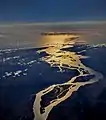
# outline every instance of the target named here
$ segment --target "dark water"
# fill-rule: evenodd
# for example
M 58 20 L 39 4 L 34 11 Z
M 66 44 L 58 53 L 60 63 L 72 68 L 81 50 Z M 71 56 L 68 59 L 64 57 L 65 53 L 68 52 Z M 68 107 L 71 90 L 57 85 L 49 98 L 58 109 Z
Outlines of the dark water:
M 60 30 L 60 26 L 56 27 L 50 27 L 52 26 L 47 27 L 25 26 L 14 26 L 12 27 L 0 27 L 0 31 L 4 36 L 0 36 L 0 45 L 4 50 L 0 50 L 0 120 L 31 120 L 34 118 L 33 107 L 34 102 L 36 97 L 36 93 L 54 84 L 61 84 L 66 82 L 73 77 L 79 75 L 78 69 L 69 70 L 71 69 L 62 69 L 66 72 L 60 72 L 60 69 L 57 67 L 51 67 L 49 63 L 41 60 L 42 57 L 46 57 L 49 55 L 45 52 L 38 53 L 37 51 L 41 50 L 46 48 L 39 47 L 47 43 L 51 44 L 51 41 L 44 42 L 44 39 L 35 39 L 42 37 L 38 34 L 42 31 L 56 31 Z M 86 85 L 73 93 L 71 97 L 54 107 L 50 113 L 47 119 L 50 120 L 59 120 L 63 119 L 70 120 L 100 120 L 105 117 L 106 109 L 106 97 L 105 93 L 106 87 L 105 89 L 106 84 L 105 80 L 106 72 L 106 49 L 105 45 L 99 45 L 96 47 L 92 46 L 92 43 L 96 44 L 99 43 L 105 43 L 105 31 L 100 26 L 93 29 L 95 34 L 91 35 L 92 31 L 91 28 L 86 30 L 87 33 L 84 33 L 86 27 L 80 28 L 81 27 L 76 28 L 76 26 L 64 27 L 67 32 L 70 28 L 70 31 L 78 32 L 78 34 L 81 34 L 81 39 L 87 38 L 84 40 L 91 44 L 88 46 L 79 44 L 79 46 L 77 45 L 63 49 L 65 51 L 69 51 L 74 52 L 79 55 L 90 56 L 85 59 L 81 59 L 82 63 L 87 66 L 98 72 L 103 73 L 104 79 L 98 82 L 91 85 Z M 16 49 L 19 47 L 35 47 L 28 49 Z M 6 50 L 6 48 L 17 48 L 15 49 Z M 58 39 L 56 43 L 61 43 Z M 36 30 L 37 37 L 35 37 L 35 32 Z M 97 37 L 97 42 L 96 40 Z
M 79 74 L 77 70 L 68 70 L 64 73 L 56 72 L 60 69 L 56 68 L 51 68 L 49 64 L 46 63 L 39 60 L 42 56 L 47 56 L 47 53 L 39 54 L 35 52 L 40 49 L 31 49 L 27 50 L 21 50 L 11 51 L 10 53 L 2 52 L 2 58 L 11 57 L 13 58 L 2 63 L 2 61 L 1 60 L 0 66 L 2 67 L 2 71 L 0 72 L 1 76 L 0 83 L 0 118 L 4 120 L 10 120 L 17 119 L 15 120 L 21 119 L 25 119 L 29 120 L 33 118 L 34 115 L 33 115 L 32 111 L 33 103 L 35 99 L 36 93 L 45 88 L 53 84 L 57 84 L 66 82 L 69 78 L 75 76 Z M 99 48 L 99 46 L 96 50 L 92 48 L 93 49 L 89 49 L 85 52 L 81 53 L 90 56 L 90 58 L 81 61 L 86 65 L 91 67 L 99 72 L 103 73 L 104 77 L 106 75 L 105 68 L 105 64 L 106 53 L 105 55 L 106 48 L 104 47 Z M 87 97 L 87 101 L 83 103 L 84 105 L 82 106 L 87 107 L 85 104 L 87 104 L 88 106 L 86 109 L 92 109 L 92 105 L 91 108 L 90 108 L 89 104 L 86 103 L 90 99 L 88 95 Z M 19 76 L 12 77 L 14 76 L 14 72 L 18 70 L 22 70 L 22 71 Z M 55 115 L 59 115 L 57 113 L 56 114 L 49 118 L 47 119 L 61 119 L 59 116 L 59 118 Z M 11 72 L 13 73 L 12 75 L 3 77 L 4 76 L 6 71 Z M 57 111 L 62 111 L 64 107 L 62 104 L 62 108 L 57 107 L 56 109 L 61 109 Z M 36 60 L 36 62 L 29 64 L 27 63 L 34 60 Z M 20 55 L 18 56 L 21 56 L 19 58 L 15 59 L 12 57 Z M 103 94 L 104 98 L 100 97 L 99 100 L 103 99 L 104 102 L 105 97 Z M 24 72 L 28 74 L 25 76 L 23 75 Z M 85 96 L 86 91 L 85 93 L 80 93 L 84 96 Z M 22 62 L 22 65 L 16 63 L 20 62 Z M 81 99 L 86 99 L 82 97 L 80 95 Z M 95 105 L 93 109 L 97 109 Z M 23 71 L 28 68 L 28 71 Z M 76 113 L 73 113 L 79 115 L 79 113 L 74 112 Z M 74 94 L 81 94 L 78 92 Z M 98 52 L 100 56 L 98 58 Z M 78 97 L 79 101 L 77 102 L 80 102 L 80 99 Z M 53 111 L 56 111 L 54 107 Z M 94 86 L 95 90 L 93 91 L 96 91 L 96 89 Z M 86 90 L 85 86 L 84 91 Z M 77 99 L 76 97 L 74 98 L 70 98 Z M 58 106 L 61 106 L 62 102 L 61 104 Z M 78 107 L 79 105 L 80 103 L 78 103 Z M 23 58 L 23 61 L 19 61 L 22 60 Z M 65 114 L 68 115 L 69 113 Z M 52 117 L 55 116 L 56 118 Z M 77 108 L 79 112 L 79 109 Z M 98 102 L 97 105 L 99 104 Z

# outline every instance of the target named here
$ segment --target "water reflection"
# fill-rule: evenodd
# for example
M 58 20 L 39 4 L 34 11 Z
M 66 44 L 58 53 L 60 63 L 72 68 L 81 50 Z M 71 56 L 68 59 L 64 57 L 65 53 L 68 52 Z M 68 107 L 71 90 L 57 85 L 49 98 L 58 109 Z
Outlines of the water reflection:
M 36 98 L 33 107 L 33 111 L 35 115 L 35 116 L 34 120 L 46 120 L 49 114 L 53 107 L 57 105 L 71 96 L 73 92 L 78 90 L 79 88 L 79 87 L 96 82 L 103 77 L 102 74 L 95 71 L 90 68 L 87 67 L 82 63 L 80 59 L 85 59 L 88 57 L 86 56 L 79 55 L 75 52 L 62 50 L 65 48 L 71 47 L 77 43 L 80 43 L 80 41 L 78 41 L 80 36 L 75 34 L 72 35 L 47 35 L 42 37 L 43 44 L 48 45 L 48 47 L 38 51 L 36 52 L 40 53 L 44 52 L 48 54 L 48 56 L 42 57 L 41 60 L 46 62 L 52 67 L 57 67 L 59 68 L 59 72 L 64 72 L 64 68 L 72 70 L 73 69 L 75 69 L 79 71 L 79 75 L 77 75 L 70 79 L 65 83 L 53 85 L 43 90 L 36 94 Z

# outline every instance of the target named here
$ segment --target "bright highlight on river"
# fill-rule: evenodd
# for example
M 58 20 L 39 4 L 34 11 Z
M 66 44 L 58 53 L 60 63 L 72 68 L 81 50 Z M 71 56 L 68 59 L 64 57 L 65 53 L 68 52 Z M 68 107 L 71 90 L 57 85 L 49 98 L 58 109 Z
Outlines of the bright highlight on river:
M 0 36 L 1 41 L 0 58 L 0 113 L 0 120 L 98 120 L 98 119 L 102 120 L 103 117 L 106 118 L 105 114 L 106 112 L 106 48 L 106 44 L 105 23 L 87 23 L 82 24 L 76 23 L 78 24 L 60 25 L 61 24 L 53 25 L 43 25 L 31 24 L 8 26 L 0 26 Z M 2 42 L 8 40 L 9 44 Z

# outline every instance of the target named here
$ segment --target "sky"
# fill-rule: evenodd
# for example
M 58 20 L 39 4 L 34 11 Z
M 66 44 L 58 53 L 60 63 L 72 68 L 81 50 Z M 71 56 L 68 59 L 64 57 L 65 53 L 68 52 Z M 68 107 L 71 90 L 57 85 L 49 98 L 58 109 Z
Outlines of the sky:
M 29 21 L 40 22 L 47 21 L 45 22 L 52 21 L 70 21 L 87 20 L 101 20 L 106 18 L 106 1 L 104 0 L 0 0 L 0 21 L 2 22 L 21 21 Z

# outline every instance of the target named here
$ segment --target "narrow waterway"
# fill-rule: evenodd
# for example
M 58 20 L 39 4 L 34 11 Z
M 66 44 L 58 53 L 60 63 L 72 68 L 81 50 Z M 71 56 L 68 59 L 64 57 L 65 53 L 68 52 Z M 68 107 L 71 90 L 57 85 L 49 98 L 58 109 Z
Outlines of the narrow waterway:
M 47 118 L 50 112 L 53 108 L 53 107 L 58 105 L 60 103 L 64 101 L 71 96 L 74 91 L 76 91 L 82 86 L 89 84 L 91 84 L 98 81 L 103 78 L 103 75 L 86 66 L 82 63 L 80 59 L 86 59 L 87 57 L 88 56 L 84 56 L 76 54 L 75 52 L 62 50 L 62 48 L 72 47 L 75 43 L 77 41 L 78 37 L 77 35 L 71 35 L 73 36 L 69 36 L 69 39 L 65 38 L 61 41 L 63 42 L 54 43 L 50 45 L 46 48 L 38 51 L 38 53 L 45 52 L 49 55 L 41 58 L 41 61 L 44 61 L 48 63 L 52 67 L 57 67 L 59 68 L 59 72 L 64 72 L 64 68 L 72 70 L 72 69 L 76 69 L 79 73 L 79 75 L 75 76 L 72 78 L 66 81 L 69 81 L 61 84 L 56 84 L 52 85 L 45 89 L 41 91 L 36 94 L 36 98 L 33 105 L 33 109 L 34 115 L 35 115 L 34 120 L 47 120 Z M 46 96 L 46 99 L 44 99 L 43 98 Z M 45 102 L 44 100 L 45 100 L 47 101 Z M 50 96 L 51 95 L 53 96 Z

